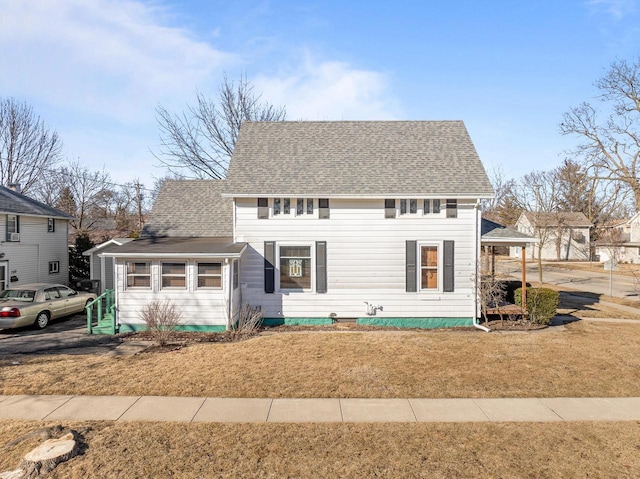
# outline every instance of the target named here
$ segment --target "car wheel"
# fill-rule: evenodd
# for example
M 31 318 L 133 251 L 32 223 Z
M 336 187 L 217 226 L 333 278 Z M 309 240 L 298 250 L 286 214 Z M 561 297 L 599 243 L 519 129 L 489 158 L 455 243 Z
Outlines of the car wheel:
M 49 323 L 50 317 L 49 319 L 49 314 L 46 312 L 40 312 L 37 317 L 34 324 L 38 329 L 42 329 L 46 328 Z

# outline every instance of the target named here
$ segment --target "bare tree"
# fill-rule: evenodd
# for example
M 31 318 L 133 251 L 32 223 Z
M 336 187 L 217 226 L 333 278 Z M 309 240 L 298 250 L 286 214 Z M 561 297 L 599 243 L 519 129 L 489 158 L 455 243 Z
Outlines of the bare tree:
M 3 185 L 14 184 L 20 184 L 22 192 L 28 192 L 42 175 L 43 170 L 53 168 L 60 159 L 62 142 L 55 131 L 49 129 L 38 116 L 35 116 L 31 107 L 25 103 L 21 103 L 12 98 L 0 99 L 0 181 Z
M 286 117 L 285 107 L 275 107 L 269 103 L 261 101 L 261 95 L 256 94 L 245 76 L 241 77 L 238 83 L 229 80 L 225 74 L 217 101 L 213 101 L 198 93 L 196 106 L 188 106 L 187 111 L 179 115 L 172 114 L 159 104 L 156 110 L 156 117 L 160 130 L 160 143 L 159 152 L 153 154 L 170 172 L 177 173 L 187 170 L 199 178 L 221 179 L 225 177 L 242 123 L 246 121 L 283 121 Z
M 635 208 L 640 207 L 640 172 L 639 167 L 640 149 L 640 58 L 630 64 L 623 60 L 614 62 L 605 76 L 594 84 L 601 93 L 599 99 L 604 103 L 604 117 L 600 118 L 598 109 L 586 102 L 566 112 L 560 125 L 560 133 L 577 135 L 583 142 L 573 152 L 575 157 L 583 161 L 591 177 L 603 180 L 622 183 L 630 189 L 633 195 Z
M 488 200 L 484 200 L 482 206 L 483 216 L 504 225 L 511 225 L 515 224 L 522 210 L 515 197 L 514 191 L 516 187 L 516 183 L 514 179 L 506 177 L 501 167 L 495 167 L 490 170 L 489 175 L 495 194 L 493 198 Z

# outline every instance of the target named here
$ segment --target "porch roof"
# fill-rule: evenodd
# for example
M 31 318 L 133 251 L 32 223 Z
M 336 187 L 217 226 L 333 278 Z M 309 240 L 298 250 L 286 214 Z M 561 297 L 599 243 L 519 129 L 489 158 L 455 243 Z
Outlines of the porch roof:
M 493 246 L 525 246 L 532 243 L 538 243 L 539 239 L 487 219 L 482 218 L 481 223 L 481 241 L 482 245 Z
M 154 237 L 152 238 L 140 238 L 117 247 L 111 247 L 100 255 L 111 257 L 146 258 L 192 258 L 196 257 L 239 258 L 247 247 L 247 242 L 233 242 L 232 237 Z

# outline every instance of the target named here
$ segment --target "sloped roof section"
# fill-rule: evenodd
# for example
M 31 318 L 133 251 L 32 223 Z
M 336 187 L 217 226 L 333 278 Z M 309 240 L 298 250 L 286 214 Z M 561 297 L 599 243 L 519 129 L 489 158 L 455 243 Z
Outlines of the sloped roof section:
M 515 245 L 519 244 L 538 243 L 539 239 L 492 221 L 482 217 L 481 222 L 481 240 L 483 244 L 492 244 L 496 245 L 501 244 L 511 244 Z
M 468 133 L 462 121 L 370 121 L 304 122 L 245 122 L 242 126 L 227 176 L 225 193 L 234 196 L 313 196 L 320 197 L 343 196 L 381 197 L 409 195 L 464 198 L 493 197 L 493 189 Z
M 142 236 L 151 237 L 227 237 L 232 236 L 232 199 L 220 196 L 225 181 L 217 180 L 166 180 L 163 184 L 158 196 L 142 232 Z
M 239 257 L 248 245 L 243 242 L 236 243 L 229 237 L 157 237 L 155 238 L 140 238 L 117 247 L 107 248 L 109 249 L 101 254 L 105 256 L 124 257 L 197 257 L 201 256 L 210 257 L 216 256 L 221 257 Z
M 528 219 L 531 224 L 537 225 L 540 227 L 556 227 L 560 226 L 567 227 L 592 227 L 593 225 L 588 219 L 584 213 L 580 212 L 523 212 L 523 215 Z
M 63 219 L 68 220 L 73 219 L 73 217 L 57 209 L 35 200 L 29 197 L 7 188 L 0 186 L 0 213 L 5 213 L 21 215 L 28 215 Z

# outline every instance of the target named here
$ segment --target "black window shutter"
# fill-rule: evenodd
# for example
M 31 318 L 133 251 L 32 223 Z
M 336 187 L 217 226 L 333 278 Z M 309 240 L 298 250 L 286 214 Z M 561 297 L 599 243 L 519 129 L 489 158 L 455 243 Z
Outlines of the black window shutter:
M 445 240 L 443 243 L 444 250 L 443 253 L 444 260 L 443 281 L 443 292 L 454 292 L 454 241 L 450 240 Z
M 416 260 L 416 241 L 406 240 L 406 292 L 417 292 Z
M 275 242 L 271 241 L 264 241 L 264 281 L 265 293 L 274 293 L 275 289 Z
M 327 255 L 326 251 L 327 243 L 324 241 L 317 241 L 316 244 L 316 293 L 327 293 Z

